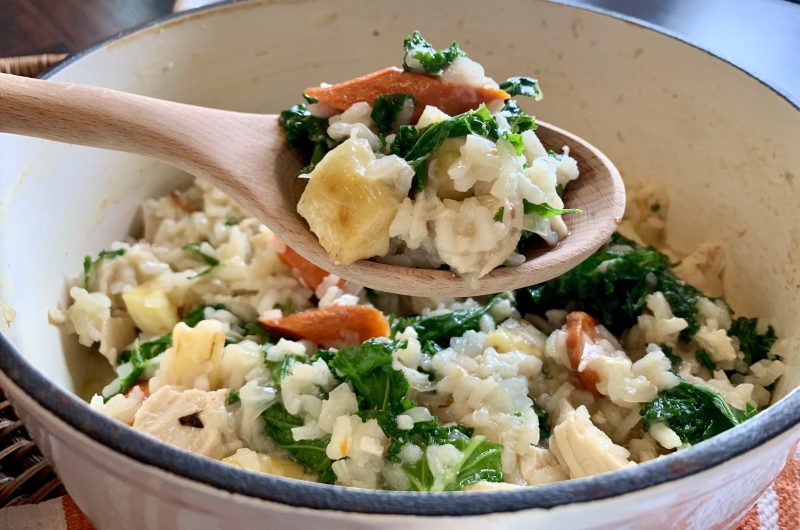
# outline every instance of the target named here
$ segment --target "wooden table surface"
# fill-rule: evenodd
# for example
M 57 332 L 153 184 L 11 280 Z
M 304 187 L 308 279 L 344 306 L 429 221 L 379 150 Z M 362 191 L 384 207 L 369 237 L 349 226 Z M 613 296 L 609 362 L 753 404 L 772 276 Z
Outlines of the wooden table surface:
M 174 0 L 0 0 L 0 57 L 49 53 L 72 53 L 122 30 L 148 21 L 171 11 Z

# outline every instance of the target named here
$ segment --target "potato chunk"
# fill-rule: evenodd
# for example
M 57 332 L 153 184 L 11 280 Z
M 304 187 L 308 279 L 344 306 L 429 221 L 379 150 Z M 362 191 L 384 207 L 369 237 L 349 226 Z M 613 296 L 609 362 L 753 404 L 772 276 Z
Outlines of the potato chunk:
M 366 140 L 351 138 L 328 153 L 309 175 L 309 181 L 297 207 L 298 213 L 305 218 L 314 233 L 335 264 L 348 264 L 361 259 L 385 255 L 389 249 L 389 227 L 403 198 L 408 192 L 413 171 L 405 161 L 395 156 L 376 158 Z
M 148 282 L 125 292 L 122 296 L 128 311 L 137 326 L 145 333 L 149 335 L 161 335 L 171 330 L 179 319 L 177 309 L 169 299 L 164 291 L 156 284 Z

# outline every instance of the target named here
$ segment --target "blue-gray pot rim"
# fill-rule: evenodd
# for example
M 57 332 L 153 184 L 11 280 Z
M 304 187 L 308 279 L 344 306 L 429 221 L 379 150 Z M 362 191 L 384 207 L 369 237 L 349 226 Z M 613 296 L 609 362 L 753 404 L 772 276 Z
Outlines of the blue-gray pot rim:
M 431 493 L 376 491 L 306 482 L 246 471 L 186 452 L 142 434 L 89 408 L 86 403 L 51 380 L 30 364 L 5 336 L 0 336 L 0 369 L 36 402 L 67 424 L 102 444 L 137 461 L 206 485 L 247 496 L 299 507 L 347 512 L 428 516 L 465 516 L 533 509 L 548 509 L 570 504 L 585 503 L 627 494 L 700 473 L 750 451 L 787 432 L 800 423 L 800 392 L 792 392 L 776 404 L 745 423 L 694 447 L 612 473 L 575 480 L 499 492 Z M 48 79 L 85 56 L 115 41 L 161 24 L 193 16 L 200 12 L 217 10 L 250 0 L 228 0 L 205 7 L 167 15 L 134 28 L 119 33 L 69 57 L 41 76 Z M 753 74 L 730 60 L 692 43 L 661 27 L 601 8 L 578 5 L 565 1 L 553 1 L 558 4 L 607 16 L 657 32 L 707 53 L 754 78 L 799 110 L 800 103 L 787 93 Z

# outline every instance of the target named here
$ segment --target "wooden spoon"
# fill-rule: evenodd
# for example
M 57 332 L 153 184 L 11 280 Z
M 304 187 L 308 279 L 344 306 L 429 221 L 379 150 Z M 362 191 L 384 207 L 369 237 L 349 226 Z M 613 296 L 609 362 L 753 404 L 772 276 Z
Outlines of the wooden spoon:
M 580 138 L 554 126 L 539 121 L 537 133 L 545 147 L 558 151 L 567 144 L 578 163 L 582 177 L 569 185 L 565 200 L 567 207 L 583 209 L 583 214 L 564 216 L 571 234 L 554 248 L 529 249 L 526 263 L 516 267 L 499 267 L 473 285 L 450 271 L 395 266 L 364 260 L 348 265 L 334 265 L 304 220 L 296 213 L 296 206 L 305 184 L 297 175 L 304 162 L 296 151 L 287 146 L 275 115 L 248 114 L 187 105 L 95 87 L 38 80 L 0 74 L 0 131 L 138 154 L 161 160 L 219 187 L 303 256 L 328 271 L 367 287 L 393 293 L 422 296 L 472 296 L 503 291 L 543 282 L 562 274 L 580 263 L 604 243 L 614 231 L 622 218 L 625 202 L 624 186 L 616 168 L 600 151 Z

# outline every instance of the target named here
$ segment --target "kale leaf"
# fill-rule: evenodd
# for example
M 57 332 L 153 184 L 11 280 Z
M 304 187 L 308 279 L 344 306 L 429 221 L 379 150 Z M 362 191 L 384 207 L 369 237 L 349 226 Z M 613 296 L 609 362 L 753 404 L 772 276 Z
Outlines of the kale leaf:
M 544 98 L 538 80 L 530 77 L 512 77 L 499 84 L 499 88 L 505 91 L 512 97 L 520 95 L 534 98 L 537 102 Z
M 291 372 L 292 368 L 295 364 L 307 362 L 307 359 L 292 355 L 287 355 L 280 361 L 265 361 L 270 371 L 273 384 L 276 388 L 280 388 L 283 381 Z M 266 344 L 261 348 L 265 351 L 271 345 Z
M 390 147 L 391 153 L 406 159 L 415 172 L 411 187 L 416 193 L 421 191 L 425 188 L 427 172 L 426 167 L 428 158 L 441 147 L 442 143 L 449 138 L 461 137 L 473 134 L 497 141 L 497 121 L 485 105 L 481 105 L 478 109 L 466 112 L 445 120 L 430 125 L 418 131 L 412 126 L 401 126 L 398 134 Z
M 435 50 L 431 44 L 423 38 L 419 31 L 415 31 L 404 39 L 403 47 L 405 52 L 403 64 L 404 70 L 417 72 L 435 76 L 440 76 L 452 63 L 458 56 L 466 56 L 465 52 L 459 48 L 457 44 L 453 42 L 450 47 L 440 51 Z
M 401 332 L 410 326 L 417 332 L 418 340 L 423 344 L 427 341 L 432 341 L 442 347 L 448 347 L 451 338 L 458 337 L 471 330 L 475 331 L 479 329 L 480 318 L 490 313 L 494 306 L 501 300 L 507 299 L 504 294 L 497 294 L 489 303 L 482 307 L 471 309 L 456 310 L 445 314 L 430 316 L 413 316 L 396 318 L 391 323 L 391 335 Z
M 729 406 L 718 393 L 705 387 L 698 386 L 682 380 L 678 385 L 668 390 L 660 392 L 654 401 L 644 405 L 640 408 L 644 423 L 644 432 L 648 431 L 653 423 L 658 422 L 664 423 L 677 434 L 683 443 L 696 444 L 733 427 L 754 416 L 758 412 L 749 403 L 745 411 Z
M 581 214 L 583 210 L 577 209 L 562 209 L 553 207 L 545 203 L 539 204 L 534 204 L 524 199 L 523 200 L 524 215 L 535 214 L 544 219 L 551 218 L 558 215 L 571 214 Z
M 700 348 L 695 352 L 695 356 L 698 362 L 712 372 L 716 369 L 716 364 L 714 360 L 710 356 L 708 352 L 704 349 Z
M 84 256 L 83 267 L 83 285 L 85 290 L 89 291 L 90 276 L 92 271 L 96 269 L 104 260 L 111 259 L 122 256 L 126 253 L 126 249 L 122 248 L 112 251 L 102 250 L 94 260 L 89 256 Z
M 359 401 L 359 409 L 393 414 L 402 411 L 402 402 L 409 388 L 408 382 L 402 372 L 392 368 L 392 354 L 395 350 L 406 347 L 406 342 L 397 342 L 378 339 L 369 339 L 360 345 L 343 348 L 335 352 L 328 364 L 342 374 L 345 380 L 352 384 Z M 393 421 L 393 417 L 380 416 L 381 423 Z
M 696 303 L 702 293 L 681 280 L 671 271 L 668 257 L 652 248 L 644 248 L 615 233 L 610 242 L 582 263 L 565 274 L 548 282 L 516 290 L 516 300 L 521 312 L 540 314 L 551 309 L 583 310 L 590 314 L 611 331 L 617 335 L 634 325 L 646 306 L 646 296 L 657 291 L 662 292 L 669 303 L 674 315 L 687 321 L 688 327 L 680 333 L 681 340 L 688 343 L 699 328 Z
M 499 139 L 504 141 L 508 143 L 514 150 L 515 154 L 518 156 L 524 154 L 524 144 L 522 138 L 520 134 L 506 131 L 500 135 Z
M 535 117 L 526 113 L 520 109 L 515 100 L 511 99 L 506 101 L 503 107 L 497 114 L 507 120 L 511 132 L 518 134 L 528 130 L 536 130 L 538 127 Z
M 414 96 L 410 94 L 398 93 L 399 94 L 382 95 L 377 97 L 374 102 L 371 118 L 375 123 L 378 130 L 384 134 L 392 133 L 398 115 L 401 111 L 407 101 L 415 102 Z
M 208 274 L 217 267 L 221 265 L 221 262 L 216 258 L 206 252 L 202 248 L 202 243 L 197 242 L 193 243 L 188 243 L 181 248 L 192 253 L 200 260 L 206 263 L 209 266 L 204 270 L 194 275 L 192 279 L 198 278 Z
M 534 411 L 538 418 L 539 426 L 540 439 L 540 443 L 548 439 L 550 435 L 550 431 L 548 422 L 549 418 L 549 413 L 541 407 L 534 401 L 532 407 Z
M 305 104 L 297 104 L 281 112 L 279 116 L 279 123 L 283 129 L 287 142 L 292 146 L 298 148 L 304 152 L 310 161 L 309 165 L 301 170 L 301 174 L 308 173 L 313 170 L 314 166 L 322 159 L 327 152 L 337 145 L 336 141 L 327 135 L 328 119 L 313 116 Z
M 303 426 L 303 419 L 288 412 L 281 403 L 276 403 L 260 414 L 266 425 L 266 432 L 277 445 L 291 454 L 296 461 L 319 474 L 321 482 L 332 483 L 335 477 L 332 468 L 333 461 L 326 455 L 326 448 L 330 441 L 330 436 L 309 440 L 295 440 L 292 432 L 293 428 Z
M 497 211 L 493 217 L 494 222 L 501 222 L 503 221 L 504 213 L 504 207 L 501 206 Z
M 232 405 L 236 404 L 240 402 L 240 397 L 238 389 L 230 389 L 226 397 L 226 405 Z
M 729 337 L 737 337 L 739 342 L 739 349 L 744 353 L 744 361 L 749 365 L 767 358 L 770 351 L 777 339 L 775 332 L 772 326 L 768 326 L 766 332 L 762 334 L 757 333 L 758 319 L 754 317 L 750 319 L 743 317 L 733 320 L 728 331 Z

